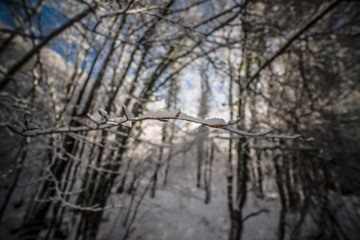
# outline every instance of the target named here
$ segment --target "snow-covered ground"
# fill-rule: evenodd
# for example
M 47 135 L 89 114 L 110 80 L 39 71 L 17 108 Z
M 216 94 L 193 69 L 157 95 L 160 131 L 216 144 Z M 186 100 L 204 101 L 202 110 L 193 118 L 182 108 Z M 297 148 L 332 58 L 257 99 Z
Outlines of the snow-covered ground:
M 136 220 L 133 225 L 134 230 L 129 239 L 202 239 L 206 240 L 227 239 L 230 225 L 227 203 L 225 163 L 225 158 L 221 157 L 223 153 L 218 152 L 214 160 L 211 201 L 207 204 L 204 203 L 205 191 L 196 187 L 196 149 L 192 149 L 188 152 L 177 156 L 172 162 L 167 186 L 162 185 L 162 175 L 160 175 L 160 183 L 154 199 L 150 198 L 148 193 L 142 203 Z M 276 239 L 279 205 L 277 199 L 257 199 L 249 189 L 247 201 L 244 211 L 243 218 L 251 213 L 264 209 L 269 210 L 269 213 L 262 213 L 247 220 L 244 226 L 243 239 Z M 122 225 L 126 209 L 115 209 L 107 211 L 104 215 L 105 220 L 100 228 L 99 239 L 121 239 L 124 234 L 125 230 Z M 118 203 L 118 199 L 124 197 L 114 194 L 108 202 L 112 204 Z

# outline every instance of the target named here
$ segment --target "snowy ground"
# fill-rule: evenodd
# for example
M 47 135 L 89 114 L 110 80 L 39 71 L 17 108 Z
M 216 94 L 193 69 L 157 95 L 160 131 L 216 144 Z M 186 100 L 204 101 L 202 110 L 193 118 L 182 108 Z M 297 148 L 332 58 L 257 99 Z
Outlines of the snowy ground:
M 196 161 L 191 157 L 196 155 L 191 152 L 179 157 L 173 162 L 168 185 L 164 187 L 160 185 L 155 198 L 151 199 L 148 194 L 141 206 L 137 219 L 134 224 L 134 231 L 129 239 L 145 239 L 149 240 L 166 239 L 196 239 L 203 240 L 227 239 L 230 224 L 227 206 L 227 202 L 225 170 L 223 159 L 220 154 L 215 160 L 213 174 L 211 202 L 208 204 L 204 204 L 204 190 L 196 188 L 196 170 Z M 262 213 L 245 221 L 245 228 L 243 234 L 243 239 L 276 239 L 277 223 L 279 209 L 277 200 L 260 200 L 255 198 L 250 190 L 247 199 L 247 204 L 244 210 L 244 218 L 247 214 L 264 209 L 270 210 L 270 213 Z M 124 229 L 122 225 L 124 210 L 109 211 L 104 214 L 106 221 L 102 223 L 99 239 L 121 239 L 124 233 Z M 116 203 L 116 199 L 120 196 L 112 196 L 111 202 Z

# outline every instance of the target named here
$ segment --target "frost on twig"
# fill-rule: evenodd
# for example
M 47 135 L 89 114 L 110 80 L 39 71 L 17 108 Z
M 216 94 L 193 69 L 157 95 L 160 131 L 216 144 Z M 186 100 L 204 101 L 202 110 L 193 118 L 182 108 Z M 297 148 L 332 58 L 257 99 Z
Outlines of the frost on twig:
M 148 112 L 137 117 L 123 105 L 122 108 L 123 117 L 115 117 L 110 115 L 102 108 L 98 110 L 99 113 L 103 119 L 99 120 L 95 120 L 93 116 L 89 114 L 86 116 L 96 125 L 91 125 L 72 127 L 49 128 L 41 129 L 34 125 L 27 123 L 26 129 L 15 126 L 8 126 L 13 131 L 24 136 L 35 136 L 56 133 L 64 133 L 85 131 L 102 130 L 116 126 L 123 125 L 121 126 L 131 127 L 133 122 L 148 120 L 169 121 L 167 120 L 176 119 L 191 122 L 207 126 L 213 128 L 219 128 L 243 137 L 262 137 L 271 138 L 294 139 L 299 139 L 301 135 L 287 136 L 282 134 L 278 135 L 270 135 L 272 130 L 254 133 L 233 128 L 231 125 L 238 123 L 241 119 L 233 120 L 227 122 L 223 119 L 219 118 L 202 119 L 190 116 L 177 109 L 173 111 L 166 111 Z
M 37 125 L 31 122 L 28 121 L 30 120 L 25 119 L 24 123 L 26 127 L 26 129 L 30 130 L 34 130 L 39 128 Z
M 135 119 L 135 116 L 129 111 L 127 109 L 125 105 L 122 106 L 122 111 L 125 116 L 128 120 L 131 119 L 129 120 L 134 119 Z
M 71 203 L 63 197 L 65 196 L 63 195 L 71 195 L 75 193 L 69 192 L 64 192 L 60 190 L 60 183 L 57 179 L 54 174 L 51 170 L 50 166 L 48 166 L 45 168 L 49 176 L 48 180 L 53 182 L 54 183 L 55 191 L 56 195 L 53 197 L 51 197 L 47 200 L 53 201 L 53 200 L 61 202 L 62 206 L 65 207 L 82 211 L 97 212 L 103 211 L 109 209 L 119 208 L 123 208 L 125 206 L 121 205 L 109 206 L 102 207 L 98 207 L 98 205 L 88 206 L 82 206 L 75 204 Z M 104 171 L 105 169 L 101 170 Z

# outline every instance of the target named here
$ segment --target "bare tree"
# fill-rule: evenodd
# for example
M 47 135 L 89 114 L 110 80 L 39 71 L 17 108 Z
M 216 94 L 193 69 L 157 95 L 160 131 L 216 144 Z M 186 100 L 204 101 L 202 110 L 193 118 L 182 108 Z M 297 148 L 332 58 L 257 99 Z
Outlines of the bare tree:
M 221 161 L 226 165 L 227 203 L 229 218 L 228 239 L 242 239 L 249 219 L 257 220 L 270 211 L 262 207 L 249 213 L 250 199 L 260 198 L 264 201 L 275 194 L 279 216 L 276 230 L 278 239 L 331 238 L 352 239 L 359 217 L 355 210 L 359 191 L 357 162 L 359 137 L 358 116 L 359 84 L 358 3 L 351 1 L 255 1 L 251 0 L 229 1 L 188 0 L 147 1 L 25 1 L 3 1 L 4 19 L 11 18 L 10 25 L 1 24 L 0 51 L 1 76 L 0 85 L 0 133 L 3 147 L 0 156 L 4 163 L 1 184 L 8 187 L 1 190 L 2 198 L 0 212 L 2 223 L 13 211 L 18 217 L 11 232 L 17 237 L 36 239 L 95 239 L 100 237 L 102 221 L 110 211 L 118 209 L 122 240 L 130 238 L 140 214 L 159 192 L 159 179 L 163 179 L 163 187 L 170 190 L 177 174 L 171 170 L 178 154 L 185 153 L 193 158 L 194 166 L 191 176 L 195 176 L 194 183 L 205 196 L 204 202 L 209 204 L 216 190 L 213 178 L 224 173 L 215 167 Z M 191 98 L 197 108 L 188 116 L 183 104 Z M 200 124 L 196 133 L 185 131 L 185 123 Z M 190 82 L 200 84 L 197 90 L 183 88 Z M 219 118 L 218 114 L 224 114 L 230 121 Z M 151 139 L 145 132 L 153 129 Z M 345 207 L 335 210 L 340 203 Z M 309 221 L 314 229 L 306 227 Z

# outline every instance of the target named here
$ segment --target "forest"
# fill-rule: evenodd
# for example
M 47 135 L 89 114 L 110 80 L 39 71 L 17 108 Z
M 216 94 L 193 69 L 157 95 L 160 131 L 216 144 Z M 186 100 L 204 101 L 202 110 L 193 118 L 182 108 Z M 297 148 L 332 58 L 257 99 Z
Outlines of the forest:
M 335 239 L 356 240 L 360 234 L 360 2 L 347 0 L 62 0 L 0 0 L 0 239 L 131 239 L 196 239 L 261 240 Z

